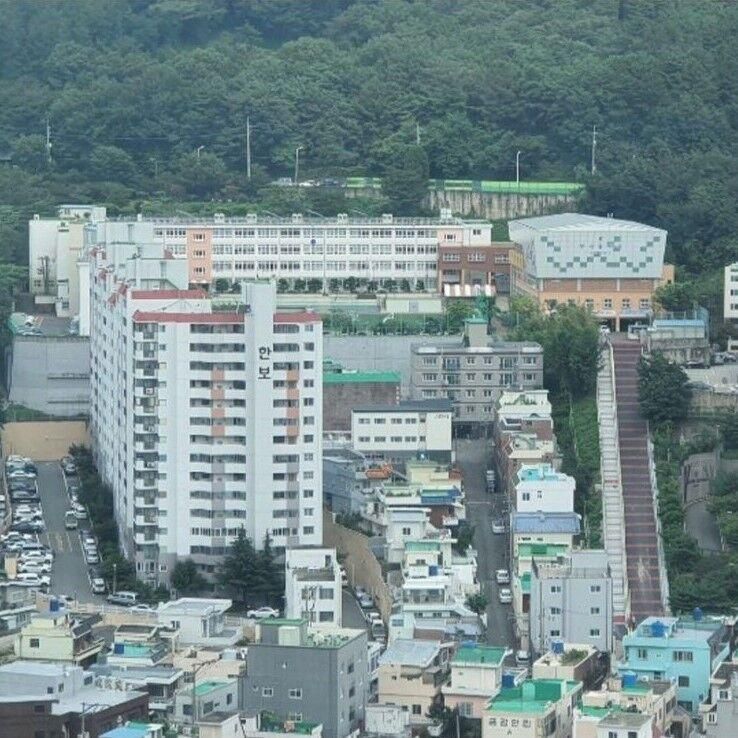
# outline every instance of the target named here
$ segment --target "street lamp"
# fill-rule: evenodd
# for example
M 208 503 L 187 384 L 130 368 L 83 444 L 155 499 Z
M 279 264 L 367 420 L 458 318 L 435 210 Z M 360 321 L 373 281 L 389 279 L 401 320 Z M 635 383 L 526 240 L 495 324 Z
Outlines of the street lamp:
M 201 151 L 205 148 L 205 145 L 202 145 L 198 147 L 197 146 L 196 153 L 198 161 L 200 160 L 200 155 Z
M 304 146 L 301 145 L 296 147 L 295 152 L 295 163 L 294 182 L 295 187 L 298 185 L 299 163 L 299 154 L 301 150 L 304 150 Z
M 520 157 L 522 152 L 519 149 L 516 154 L 516 183 L 519 187 L 520 179 Z
M 117 578 L 117 563 L 113 562 L 113 592 L 114 596 L 116 594 Z

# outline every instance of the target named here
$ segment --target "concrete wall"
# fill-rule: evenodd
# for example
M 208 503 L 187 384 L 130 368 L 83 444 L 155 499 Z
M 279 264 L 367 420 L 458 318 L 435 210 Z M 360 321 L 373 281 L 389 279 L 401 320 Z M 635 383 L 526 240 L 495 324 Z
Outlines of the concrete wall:
M 371 594 L 384 621 L 388 621 L 392 606 L 392 598 L 389 588 L 382 575 L 382 569 L 380 564 L 370 547 L 368 537 L 356 531 L 346 528 L 335 523 L 330 513 L 325 513 L 324 518 L 324 545 L 336 548 L 339 556 L 345 556 L 342 565 L 352 586 L 360 586 Z
M 400 386 L 392 382 L 355 382 L 351 383 L 323 383 L 323 430 L 327 432 L 332 431 L 351 431 L 351 412 L 354 407 L 373 404 L 394 405 L 399 401 L 400 393 Z
M 568 195 L 522 195 L 506 193 L 484 193 L 480 192 L 433 190 L 429 194 L 425 204 L 434 209 L 448 208 L 461 215 L 470 215 L 492 219 L 506 219 L 564 211 L 576 204 L 576 196 Z M 348 197 L 381 197 L 381 190 L 369 189 L 351 189 L 345 191 Z
M 30 457 L 37 461 L 52 461 L 57 460 L 68 453 L 69 445 L 76 444 L 91 445 L 86 421 L 45 421 L 43 422 L 19 422 L 7 423 L 2 432 L 2 438 L 3 450 L 6 455 L 13 454 L 19 454 Z
M 416 335 L 396 336 L 339 336 L 325 335 L 324 340 L 324 356 L 334 359 L 349 369 L 373 371 L 400 371 L 402 379 L 401 390 L 403 397 L 409 397 L 411 370 L 411 356 L 410 345 L 418 343 L 429 342 L 435 345 L 459 344 L 460 336 L 420 336 Z
M 86 415 L 89 411 L 90 395 L 90 361 L 89 340 L 79 336 L 42 337 L 16 336 L 10 349 L 6 354 L 6 387 L 10 401 L 38 411 L 62 417 Z

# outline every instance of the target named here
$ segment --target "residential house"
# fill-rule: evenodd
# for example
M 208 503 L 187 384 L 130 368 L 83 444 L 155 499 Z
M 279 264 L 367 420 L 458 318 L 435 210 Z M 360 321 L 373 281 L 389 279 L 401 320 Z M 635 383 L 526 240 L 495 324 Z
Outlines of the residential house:
M 409 713 L 411 727 L 428 726 L 432 721 L 428 716 L 428 712 L 441 696 L 443 686 L 448 679 L 451 644 L 413 639 L 398 639 L 391 643 L 380 658 L 378 703 L 383 704 L 401 705 Z
M 451 672 L 450 683 L 443 686 L 444 705 L 452 709 L 458 709 L 460 715 L 467 718 L 482 719 L 489 700 L 497 694 L 502 685 L 503 664 L 507 651 L 503 648 L 479 645 L 461 646 L 452 657 L 450 668 Z
M 37 738 L 42 734 L 46 736 L 79 736 L 84 728 L 90 738 L 95 738 L 119 724 L 130 720 L 141 721 L 148 717 L 148 695 L 139 691 L 100 688 L 94 684 L 94 676 L 79 666 L 61 662 L 46 663 L 38 661 L 17 660 L 0 666 L 0 735 L 16 738 Z
M 379 458 L 395 461 L 417 458 L 425 458 L 446 464 L 453 462 L 452 425 L 452 403 L 447 399 L 406 401 L 388 405 L 358 405 L 352 409 L 351 434 L 353 448 L 370 458 Z
M 252 712 L 268 711 L 280 719 L 323 724 L 324 738 L 344 738 L 359 728 L 363 721 L 369 686 L 366 630 L 340 628 L 326 629 L 309 628 L 305 619 L 274 619 L 262 621 L 257 627 L 257 641 L 249 646 L 246 656 L 247 670 L 241 681 L 240 710 Z
M 518 554 L 518 546 L 526 544 L 542 544 L 563 545 L 570 549 L 574 546 L 575 539 L 581 532 L 581 517 L 575 512 L 512 512 L 511 517 L 511 558 L 516 558 Z
M 287 548 L 285 555 L 285 618 L 304 618 L 311 624 L 319 626 L 340 626 L 342 618 L 342 590 L 341 571 L 335 548 L 309 547 Z
M 617 665 L 620 675 L 634 673 L 638 679 L 671 679 L 676 681 L 678 703 L 688 712 L 696 715 L 700 703 L 707 699 L 710 693 L 710 679 L 719 663 L 725 660 L 729 652 L 729 632 L 724 618 L 706 617 L 697 609 L 693 618 L 679 617 L 648 617 L 635 628 L 623 637 L 624 660 Z
M 490 702 L 485 711 L 482 721 L 482 738 L 508 738 L 513 735 L 517 738 L 538 738 L 542 736 L 553 738 L 570 738 L 572 732 L 573 712 L 581 690 L 581 683 L 557 679 L 530 679 L 517 686 L 502 688 Z
M 738 715 L 738 663 L 734 654 L 732 659 L 719 664 L 715 670 L 710 681 L 710 692 L 708 701 L 700 705 L 699 709 L 702 726 L 702 734 L 707 738 L 735 738 L 737 725 L 735 720 Z
M 94 634 L 92 626 L 100 620 L 99 615 L 82 618 L 72 616 L 66 609 L 60 607 L 56 601 L 51 600 L 51 609 L 35 614 L 16 636 L 15 651 L 19 659 L 65 662 L 85 667 L 94 662 L 104 647 L 104 640 Z
M 561 641 L 553 641 L 551 649 L 539 657 L 532 665 L 532 678 L 537 679 L 560 679 L 581 682 L 584 688 L 595 683 L 607 674 L 608 664 L 607 657 L 589 644 L 585 643 L 580 644 Z
M 516 489 L 516 509 L 520 512 L 571 512 L 574 508 L 574 497 L 575 481 L 573 477 L 554 470 L 550 464 L 541 464 L 532 466 L 524 465 L 518 470 Z
M 176 724 L 193 724 L 193 718 L 196 723 L 214 713 L 237 710 L 239 689 L 237 680 L 217 680 L 207 679 L 183 687 L 176 692 L 175 697 L 174 712 L 172 718 Z
M 553 640 L 561 640 L 565 642 L 587 644 L 605 653 L 611 652 L 613 645 L 613 608 L 612 581 L 607 554 L 604 550 L 575 550 L 566 554 L 563 560 L 534 556 L 531 565 L 530 592 L 530 638 L 532 650 L 538 654 L 550 648 Z
M 233 604 L 230 599 L 213 599 L 189 597 L 183 597 L 160 605 L 157 611 L 158 623 L 163 626 L 175 628 L 179 631 L 179 642 L 183 645 L 192 645 L 222 647 L 234 646 L 242 637 L 241 629 L 228 627 L 225 622 L 225 614 Z

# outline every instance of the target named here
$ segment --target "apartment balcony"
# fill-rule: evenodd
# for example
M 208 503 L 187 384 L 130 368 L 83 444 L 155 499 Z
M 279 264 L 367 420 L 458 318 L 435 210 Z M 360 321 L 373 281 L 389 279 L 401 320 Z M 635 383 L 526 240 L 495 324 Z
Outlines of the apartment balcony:
M 134 360 L 139 361 L 152 361 L 157 359 L 157 351 L 153 349 L 136 349 L 133 353 Z
M 158 509 L 158 497 L 154 494 L 140 494 L 135 491 L 134 494 L 134 503 L 136 507 Z
M 153 526 L 158 528 L 158 515 L 154 514 L 148 514 L 140 515 L 134 515 L 134 525 L 138 527 L 144 527 Z
M 159 466 L 159 461 L 149 461 L 135 460 L 134 463 L 134 471 L 145 471 L 158 472 Z
M 139 398 L 144 399 L 148 398 L 155 397 L 157 393 L 157 387 L 152 385 L 153 386 L 142 386 L 136 385 L 133 389 L 133 393 L 135 398 Z
M 158 436 L 154 436 L 155 440 L 139 441 L 134 442 L 134 452 L 139 453 L 156 452 L 158 445 Z
M 157 530 L 149 526 L 144 529 L 140 529 L 134 528 L 134 542 L 138 545 L 158 545 L 158 541 Z

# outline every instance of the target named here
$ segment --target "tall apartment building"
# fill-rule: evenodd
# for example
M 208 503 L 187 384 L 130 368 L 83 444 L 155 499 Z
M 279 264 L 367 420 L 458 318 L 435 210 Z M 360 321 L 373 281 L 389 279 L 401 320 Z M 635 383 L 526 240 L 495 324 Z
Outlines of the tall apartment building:
M 140 247 L 124 242 L 91 249 L 91 431 L 96 461 L 103 479 L 113 487 L 116 520 L 126 552 L 134 558 L 139 575 L 153 582 L 166 581 L 177 558 L 191 556 L 205 573 L 211 573 L 242 526 L 258 548 L 269 534 L 276 547 L 322 543 L 322 333 L 319 316 L 311 313 L 276 313 L 274 284 L 244 283 L 241 298 L 223 305 L 199 290 L 187 289 L 191 274 L 185 261 L 172 260 L 161 246 Z
M 543 381 L 543 349 L 539 344 L 531 342 L 501 342 L 488 335 L 486 320 L 473 318 L 466 322 L 464 338 L 459 344 L 420 344 L 411 346 L 411 395 L 418 400 L 447 398 L 452 401 L 455 423 L 471 424 L 490 423 L 495 420 L 496 403 L 503 391 L 515 389 L 524 390 L 541 389 Z

